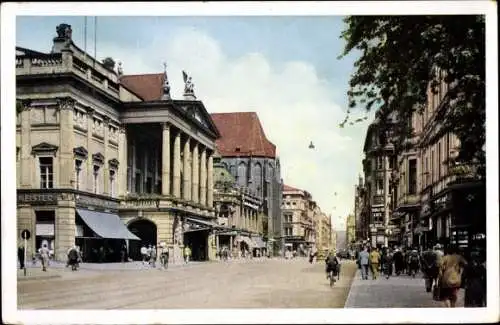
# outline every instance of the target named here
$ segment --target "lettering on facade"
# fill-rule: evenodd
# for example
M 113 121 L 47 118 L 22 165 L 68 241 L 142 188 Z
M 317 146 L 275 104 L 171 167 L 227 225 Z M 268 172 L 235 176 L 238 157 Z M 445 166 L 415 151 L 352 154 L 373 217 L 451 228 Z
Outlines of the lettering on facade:
M 442 210 L 446 208 L 450 202 L 451 200 L 450 193 L 448 193 L 448 194 L 438 198 L 433 201 L 433 204 L 436 211 Z
M 372 207 L 371 212 L 372 212 L 372 216 L 376 221 L 379 218 L 383 218 L 383 217 L 385 210 L 383 206 L 379 206 L 381 207 Z
M 31 204 L 35 203 L 40 204 L 57 204 L 57 201 L 58 197 L 57 193 L 23 193 L 17 195 L 17 199 L 18 203 L 27 203 Z
M 95 197 L 84 195 L 78 195 L 76 200 L 77 204 L 82 205 L 91 205 L 103 207 L 108 208 L 117 209 L 118 207 L 118 203 L 113 201 L 110 201 Z

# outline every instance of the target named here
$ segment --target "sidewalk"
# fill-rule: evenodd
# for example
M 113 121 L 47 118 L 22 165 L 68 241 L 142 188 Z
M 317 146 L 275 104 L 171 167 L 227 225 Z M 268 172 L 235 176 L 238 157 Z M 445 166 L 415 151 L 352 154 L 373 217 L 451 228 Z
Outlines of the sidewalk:
M 405 275 L 393 276 L 387 279 L 383 276 L 371 281 L 371 273 L 368 280 L 361 280 L 361 274 L 359 269 L 354 279 L 347 299 L 344 308 L 416 308 L 420 307 L 429 308 L 443 307 L 442 302 L 437 302 L 432 299 L 432 294 L 425 291 L 425 281 L 420 273 L 414 278 Z M 460 289 L 458 296 L 457 307 L 463 307 L 464 294 L 464 290 Z

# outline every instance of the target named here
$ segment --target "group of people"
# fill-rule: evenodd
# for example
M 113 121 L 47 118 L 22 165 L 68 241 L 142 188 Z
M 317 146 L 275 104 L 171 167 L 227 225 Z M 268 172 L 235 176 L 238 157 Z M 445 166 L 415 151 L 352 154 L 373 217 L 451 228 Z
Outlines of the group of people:
M 387 279 L 395 272 L 398 276 L 403 273 L 413 277 L 421 270 L 425 279 L 425 287 L 427 292 L 432 292 L 434 300 L 441 301 L 448 307 L 455 307 L 459 288 L 465 288 L 465 307 L 481 307 L 486 305 L 486 270 L 484 254 L 474 248 L 465 258 L 465 254 L 454 247 L 447 248 L 446 253 L 440 243 L 434 246 L 430 246 L 424 251 L 420 252 L 415 248 L 404 249 L 384 247 L 380 249 L 376 247 L 372 248 L 365 246 L 362 251 L 357 254 L 357 263 L 361 271 L 362 279 L 367 281 L 370 269 L 373 279 L 377 279 L 379 272 L 383 272 Z
M 72 271 L 74 271 L 78 270 L 79 265 L 82 261 L 82 255 L 79 246 L 74 245 L 74 246 L 69 249 L 67 253 L 67 262 L 66 267 L 71 266 Z

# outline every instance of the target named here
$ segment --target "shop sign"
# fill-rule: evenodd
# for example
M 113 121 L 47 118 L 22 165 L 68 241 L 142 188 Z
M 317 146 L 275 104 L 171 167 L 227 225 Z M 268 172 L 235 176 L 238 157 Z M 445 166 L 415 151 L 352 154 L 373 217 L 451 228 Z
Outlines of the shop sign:
M 55 232 L 55 225 L 52 223 L 37 223 L 36 226 L 36 236 L 54 236 Z
M 18 203 L 38 204 L 43 205 L 48 205 L 57 204 L 58 197 L 58 193 L 53 193 L 50 192 L 46 193 L 22 193 L 17 195 L 17 199 Z
M 118 208 L 118 202 L 107 200 L 92 196 L 79 194 L 76 198 L 77 198 L 76 201 L 78 205 L 95 206 L 107 208 L 116 209 Z

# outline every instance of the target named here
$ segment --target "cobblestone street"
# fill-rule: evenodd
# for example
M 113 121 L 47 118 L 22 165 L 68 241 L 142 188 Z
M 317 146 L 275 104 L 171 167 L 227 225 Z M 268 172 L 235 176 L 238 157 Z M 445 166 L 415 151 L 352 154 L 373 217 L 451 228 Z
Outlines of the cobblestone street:
M 437 307 L 443 307 L 443 303 L 434 301 L 431 293 L 427 293 L 425 289 L 425 281 L 420 273 L 414 278 L 410 277 L 406 275 L 394 276 L 387 279 L 381 276 L 374 280 L 371 279 L 371 275 L 369 275 L 369 280 L 361 280 L 361 272 L 358 270 L 352 283 L 351 290 L 345 304 L 345 308 L 413 308 L 422 307 L 426 308 Z M 460 290 L 458 296 L 457 307 L 463 307 L 464 298 L 464 290 Z
M 261 260 L 253 260 L 181 265 L 176 265 L 167 271 L 145 267 L 143 270 L 102 270 L 83 268 L 76 273 L 64 268 L 52 268 L 46 273 L 59 277 L 43 279 L 34 277 L 40 272 L 29 269 L 32 280 L 24 280 L 18 274 L 18 309 L 145 309 L 192 308 L 340 308 L 344 306 L 355 269 L 355 264 L 351 262 L 343 263 L 341 279 L 332 289 L 325 277 L 323 261 L 312 265 L 304 259 L 284 260 L 279 259 Z

